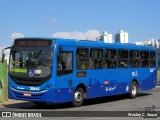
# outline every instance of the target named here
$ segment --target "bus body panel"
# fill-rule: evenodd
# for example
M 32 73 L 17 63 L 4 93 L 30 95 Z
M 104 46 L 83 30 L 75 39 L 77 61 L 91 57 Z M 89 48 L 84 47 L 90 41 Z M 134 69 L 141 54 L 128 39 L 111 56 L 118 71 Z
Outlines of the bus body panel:
M 128 50 L 136 50 L 140 51 L 145 50 L 150 51 L 154 51 L 157 53 L 156 49 L 152 47 L 139 46 L 123 44 L 106 44 L 102 42 L 91 42 L 71 40 L 66 40 L 56 39 L 54 43 L 55 47 L 54 52 L 53 64 L 52 73 L 52 77 L 40 86 L 33 86 L 19 85 L 12 81 L 11 77 L 8 78 L 9 85 L 8 90 L 9 98 L 19 100 L 35 101 L 44 102 L 48 102 L 59 103 L 73 101 L 74 93 L 79 84 L 83 84 L 86 89 L 86 99 L 92 98 L 122 94 L 129 93 L 131 83 L 134 79 L 138 84 L 138 89 L 143 91 L 145 90 L 149 90 L 153 88 L 157 85 L 157 65 L 153 68 L 139 68 L 141 67 L 133 68 L 109 68 L 93 69 L 89 68 L 85 70 L 78 70 L 76 64 L 77 59 L 76 58 L 76 52 L 77 48 L 85 48 L 92 49 L 90 48 L 105 49 L 114 49 L 117 51 L 118 49 L 123 50 L 123 49 Z M 59 51 L 59 46 L 65 51 L 71 51 L 73 54 L 73 72 L 68 74 L 60 75 L 57 74 L 57 55 Z M 86 75 L 82 76 L 77 75 L 82 73 Z M 156 59 L 156 63 L 158 62 Z

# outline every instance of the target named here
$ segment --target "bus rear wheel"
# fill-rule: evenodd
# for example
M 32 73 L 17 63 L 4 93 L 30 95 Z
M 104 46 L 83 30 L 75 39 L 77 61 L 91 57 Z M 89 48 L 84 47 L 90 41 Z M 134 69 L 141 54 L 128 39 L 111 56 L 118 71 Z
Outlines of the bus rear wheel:
M 75 107 L 79 107 L 82 106 L 82 105 L 84 101 L 84 90 L 83 89 L 79 87 L 80 88 L 77 88 L 74 94 L 73 103 L 74 108 Z
M 134 81 L 133 81 L 130 86 L 130 93 L 129 94 L 131 99 L 136 98 L 138 89 L 137 85 L 138 86 L 136 82 Z

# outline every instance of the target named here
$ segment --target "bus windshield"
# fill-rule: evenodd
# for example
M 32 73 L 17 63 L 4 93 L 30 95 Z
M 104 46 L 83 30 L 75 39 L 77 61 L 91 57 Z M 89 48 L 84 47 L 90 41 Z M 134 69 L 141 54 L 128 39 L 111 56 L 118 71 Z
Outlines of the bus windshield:
M 30 77 L 35 78 L 46 77 L 50 75 L 51 75 L 52 71 L 52 67 L 53 51 L 49 50 L 34 50 L 30 51 L 22 50 L 14 50 L 14 48 L 11 52 L 10 59 L 10 63 L 9 72 L 12 76 L 21 77 Z

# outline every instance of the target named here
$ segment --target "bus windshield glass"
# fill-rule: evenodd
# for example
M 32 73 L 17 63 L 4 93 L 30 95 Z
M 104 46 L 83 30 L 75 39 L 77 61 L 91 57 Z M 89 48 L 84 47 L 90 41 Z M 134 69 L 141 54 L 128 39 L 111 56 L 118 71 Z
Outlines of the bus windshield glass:
M 53 54 L 53 50 L 34 50 L 30 51 L 22 50 L 14 50 L 14 48 L 11 52 L 10 59 L 10 63 L 9 72 L 12 76 L 21 77 L 30 77 L 34 78 L 47 77 L 52 74 L 52 64 Z

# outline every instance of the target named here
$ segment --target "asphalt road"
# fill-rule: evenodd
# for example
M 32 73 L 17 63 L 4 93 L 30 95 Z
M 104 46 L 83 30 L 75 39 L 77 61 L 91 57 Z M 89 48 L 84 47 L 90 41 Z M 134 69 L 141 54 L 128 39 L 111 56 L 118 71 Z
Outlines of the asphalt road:
M 156 111 L 160 111 L 160 87 L 158 87 L 154 89 L 149 91 L 144 92 L 140 92 L 137 97 L 138 98 L 132 99 L 128 98 L 128 96 L 126 95 L 120 95 L 116 96 L 104 97 L 87 100 L 85 101 L 84 106 L 75 108 L 75 107 L 72 106 L 71 103 L 58 104 L 47 104 L 44 106 L 37 107 L 31 102 L 24 102 L 12 104 L 9 104 L 4 106 L 0 106 L 0 111 L 15 111 L 19 112 L 32 111 L 41 111 L 48 111 L 49 115 L 53 115 L 52 113 L 54 112 L 58 114 L 59 114 L 58 117 L 53 118 L 56 119 L 70 119 L 68 120 L 74 119 L 83 119 L 80 116 L 68 118 L 63 117 L 63 115 L 66 116 L 66 114 L 71 113 L 71 111 L 75 111 L 73 112 L 74 115 L 78 113 L 74 112 L 77 111 L 81 111 L 81 114 L 85 116 L 84 114 L 91 114 L 91 116 L 93 115 L 92 119 L 106 119 L 106 118 L 101 117 L 96 117 L 96 115 L 99 116 L 99 113 L 101 112 L 95 112 L 98 111 L 109 111 L 105 113 L 107 114 L 111 114 L 111 117 L 107 118 L 107 119 L 113 119 L 114 116 L 121 114 L 122 113 L 114 112 L 112 111 L 145 111 L 146 108 L 150 107 L 154 107 L 155 112 Z M 126 120 L 124 119 L 144 119 L 141 117 L 126 117 L 124 118 L 118 117 L 115 118 Z M 85 117 L 84 119 L 90 119 L 90 117 Z M 44 119 L 53 119 L 49 117 L 48 117 Z M 89 111 L 94 111 L 93 113 L 87 112 Z M 62 113 L 60 112 L 59 113 L 56 111 L 63 111 Z M 158 118 L 159 120 L 160 120 L 160 118 Z

